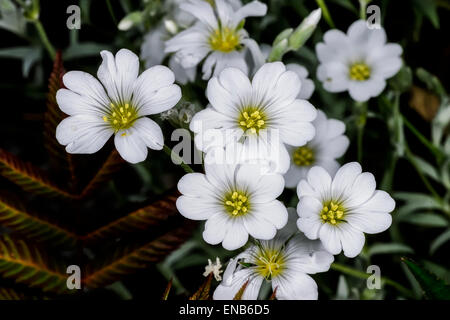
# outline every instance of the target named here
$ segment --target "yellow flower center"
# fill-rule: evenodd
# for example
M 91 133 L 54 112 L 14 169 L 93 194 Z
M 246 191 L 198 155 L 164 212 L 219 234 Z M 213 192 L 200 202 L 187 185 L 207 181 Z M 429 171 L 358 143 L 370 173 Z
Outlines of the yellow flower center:
M 296 149 L 295 150 L 293 154 L 293 162 L 298 166 L 309 166 L 313 164 L 314 162 L 314 153 L 312 149 L 307 146 L 303 146 Z
M 111 101 L 109 112 L 108 114 L 103 116 L 104 122 L 109 123 L 116 133 L 120 130 L 126 129 L 130 128 L 133 124 L 138 118 L 138 114 L 136 109 L 131 106 L 128 102 L 124 105 L 114 104 Z
M 256 269 L 258 273 L 268 280 L 270 280 L 278 275 L 282 272 L 284 264 L 284 260 L 283 256 L 280 251 L 277 251 L 272 249 L 266 250 L 261 250 L 257 256 L 256 265 Z
M 252 133 L 258 133 L 260 129 L 262 129 L 266 126 L 267 122 L 266 116 L 263 112 L 258 109 L 253 107 L 249 107 L 242 110 L 238 119 L 238 123 L 241 128 L 245 131 L 249 130 Z
M 344 221 L 345 214 L 345 210 L 341 204 L 337 202 L 329 201 L 324 204 L 322 211 L 320 213 L 320 218 L 321 218 L 323 222 L 327 222 L 333 225 L 335 225 L 343 221 Z
M 226 195 L 224 199 L 224 205 L 227 212 L 234 217 L 239 216 L 245 215 L 249 211 L 250 207 L 249 199 L 247 195 L 243 192 L 233 191 Z
M 215 51 L 219 51 L 228 53 L 236 49 L 239 45 L 240 40 L 236 30 L 231 29 L 227 27 L 223 27 L 225 28 L 220 28 L 214 31 L 210 36 L 209 41 L 211 48 Z
M 364 81 L 370 78 L 371 73 L 371 69 L 370 68 L 367 64 L 363 63 L 356 63 L 352 65 L 351 64 L 349 75 L 350 75 L 350 79 L 358 81 Z

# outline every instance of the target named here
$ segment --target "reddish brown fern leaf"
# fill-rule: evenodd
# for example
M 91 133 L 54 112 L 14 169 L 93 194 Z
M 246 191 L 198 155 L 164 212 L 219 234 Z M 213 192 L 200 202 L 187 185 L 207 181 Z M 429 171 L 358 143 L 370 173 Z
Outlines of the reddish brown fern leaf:
M 67 116 L 59 109 L 56 99 L 56 94 L 59 89 L 65 88 L 62 79 L 65 72 L 62 59 L 61 52 L 58 51 L 55 58 L 52 72 L 48 82 L 47 109 L 44 115 L 44 144 L 50 156 L 53 166 L 62 170 L 66 174 L 66 178 L 69 178 L 73 185 L 77 182 L 73 155 L 66 152 L 64 146 L 60 145 L 56 139 L 56 128 L 61 121 Z
M 161 199 L 149 205 L 132 212 L 131 213 L 112 222 L 98 229 L 93 231 L 82 237 L 86 244 L 102 241 L 120 236 L 126 233 L 145 230 L 152 226 L 159 225 L 165 221 L 170 217 L 176 215 L 177 211 L 175 203 L 179 193 L 177 192 L 172 192 Z
M 95 191 L 98 187 L 110 179 L 113 174 L 117 172 L 125 161 L 121 157 L 115 149 L 114 149 L 92 179 L 90 181 L 83 189 L 81 193 L 80 197 L 85 197 L 89 195 Z
M 14 155 L 4 150 L 0 149 L 0 174 L 26 191 L 35 194 L 51 196 L 59 196 L 69 198 L 74 198 L 74 196 L 51 181 L 45 172 L 39 168 L 28 162 L 24 162 Z
M 207 278 L 204 282 L 199 288 L 189 299 L 190 300 L 210 300 L 210 294 L 211 284 L 213 276 L 213 273 L 210 273 L 207 277 Z
M 195 224 L 188 221 L 179 227 L 170 231 L 155 239 L 143 245 L 136 248 L 126 248 L 116 253 L 113 259 L 99 268 L 94 269 L 88 266 L 87 275 L 82 281 L 87 287 L 94 288 L 102 287 L 114 282 L 126 275 L 135 273 L 138 270 L 146 268 L 150 265 L 159 262 L 176 249 L 190 237 Z

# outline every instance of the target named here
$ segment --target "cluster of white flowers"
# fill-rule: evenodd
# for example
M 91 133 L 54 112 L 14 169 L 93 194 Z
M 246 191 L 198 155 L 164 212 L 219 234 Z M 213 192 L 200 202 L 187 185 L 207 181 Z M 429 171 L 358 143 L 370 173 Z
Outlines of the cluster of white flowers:
M 243 299 L 256 299 L 263 280 L 270 281 L 278 299 L 318 299 L 317 285 L 308 274 L 327 271 L 338 253 L 355 258 L 364 246 L 364 233 L 379 233 L 390 227 L 395 202 L 386 192 L 377 190 L 374 175 L 362 171 L 360 164 L 354 162 L 341 166 L 336 160 L 345 154 L 350 142 L 345 135 L 345 125 L 341 120 L 330 119 L 308 101 L 315 88 L 304 66 L 279 62 L 264 63 L 269 53 L 251 39 L 244 28 L 245 17 L 265 16 L 268 7 L 257 0 L 243 6 L 240 1 L 220 0 L 169 1 L 170 13 L 161 25 L 145 36 L 141 56 L 149 68 L 139 76 L 139 58 L 127 49 L 120 50 L 115 57 L 109 52 L 101 51 L 103 61 L 98 70 L 98 80 L 85 72 L 69 71 L 63 79 L 66 88 L 58 90 L 57 101 L 62 111 L 69 115 L 57 128 L 56 137 L 69 153 L 95 153 L 113 134 L 116 148 L 125 160 L 135 164 L 146 159 L 147 147 L 159 150 L 164 145 L 162 130 L 149 116 L 169 110 L 181 99 L 181 91 L 175 80 L 182 84 L 195 79 L 197 66 L 202 63 L 203 80 L 208 80 L 206 94 L 209 105 L 194 115 L 190 124 L 197 148 L 205 153 L 205 173 L 188 173 L 179 180 L 178 187 L 181 194 L 176 203 L 179 212 L 188 219 L 205 221 L 203 239 L 211 245 L 221 244 L 226 250 L 235 250 L 246 246 L 252 236 L 252 244 L 228 263 L 223 279 L 214 294 L 214 299 L 232 299 L 247 281 Z M 356 21 L 349 29 L 347 35 L 337 30 L 329 30 L 316 48 L 319 61 L 317 76 L 326 90 L 333 92 L 348 90 L 353 100 L 364 101 L 381 93 L 385 86 L 385 80 L 395 74 L 401 66 L 401 46 L 386 43 L 386 35 L 383 29 L 368 29 L 364 21 Z M 297 188 L 299 202 L 296 211 L 277 199 L 285 188 Z M 212 273 L 219 281 L 221 264 L 218 259 L 216 264 L 209 263 L 204 274 Z M 160 65 L 169 53 L 171 69 Z M 229 153 L 233 161 L 227 161 Z

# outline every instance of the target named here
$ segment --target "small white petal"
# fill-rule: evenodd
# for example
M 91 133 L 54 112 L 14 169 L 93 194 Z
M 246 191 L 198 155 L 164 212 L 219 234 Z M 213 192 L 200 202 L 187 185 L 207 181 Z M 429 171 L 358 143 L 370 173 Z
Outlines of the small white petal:
M 123 159 L 133 164 L 141 162 L 145 160 L 147 156 L 148 152 L 147 146 L 136 129 L 132 128 L 127 129 L 118 131 L 115 136 L 114 142 L 117 150 Z
M 210 199 L 206 199 L 195 197 L 186 196 L 182 195 L 177 200 L 176 204 L 177 208 L 181 215 L 189 219 L 194 220 L 205 220 L 209 218 L 213 215 L 219 212 L 223 212 L 223 206 L 221 207 L 217 202 Z
M 313 279 L 308 275 L 303 273 L 295 272 L 285 272 L 287 276 L 283 277 L 275 277 L 272 281 L 272 286 L 273 290 L 277 289 L 276 294 L 276 298 L 279 300 L 318 300 L 318 290 L 317 285 Z
M 241 220 L 239 219 L 235 219 L 232 221 L 232 225 L 228 230 L 222 243 L 223 248 L 230 251 L 235 250 L 243 246 L 247 243 L 248 239 L 248 232 L 245 228 Z
M 350 224 L 344 223 L 338 226 L 340 235 L 340 239 L 344 253 L 345 257 L 353 258 L 357 256 L 361 252 L 365 242 L 365 238 L 363 232 L 353 228 Z
M 283 228 L 286 224 L 288 220 L 288 213 L 286 208 L 282 202 L 277 200 L 276 200 L 265 203 L 254 204 L 254 214 L 263 219 L 267 220 L 272 224 L 278 229 Z
M 161 150 L 164 144 L 164 140 L 162 131 L 158 124 L 154 121 L 146 117 L 144 117 L 137 120 L 133 125 L 133 127 L 140 136 L 143 142 L 150 148 L 156 150 Z

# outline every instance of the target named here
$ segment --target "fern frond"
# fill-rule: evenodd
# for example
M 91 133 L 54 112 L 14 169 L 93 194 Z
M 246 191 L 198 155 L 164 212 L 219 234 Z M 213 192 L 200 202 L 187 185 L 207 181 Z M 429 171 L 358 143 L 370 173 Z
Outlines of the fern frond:
M 66 282 L 67 276 L 49 267 L 45 261 L 43 253 L 37 247 L 29 245 L 22 240 L 13 240 L 7 236 L 0 237 L 0 277 L 7 279 L 11 279 L 18 283 L 26 284 L 29 287 L 34 287 L 39 288 L 45 292 L 52 292 L 61 293 L 67 290 Z
M 0 197 L 0 225 L 4 226 L 17 233 L 29 239 L 35 240 L 39 242 L 45 241 L 60 245 L 61 244 L 74 245 L 77 238 L 75 234 L 49 222 L 35 216 L 29 213 L 17 203 L 10 200 L 5 200 Z
M 117 252 L 112 260 L 96 270 L 87 270 L 87 276 L 82 280 L 87 287 L 94 288 L 103 287 L 121 278 L 126 275 L 134 273 L 138 270 L 143 269 L 152 264 L 159 262 L 166 256 L 179 247 L 191 235 L 194 224 L 188 220 L 184 225 L 172 230 L 153 240 L 143 245 L 136 248 L 126 248 Z
M 94 192 L 97 188 L 111 178 L 111 175 L 119 170 L 124 161 L 120 156 L 116 150 L 114 149 L 110 154 L 106 160 L 102 165 L 95 175 L 83 189 L 80 196 L 85 197 L 90 194 Z
M 59 169 L 63 169 L 66 176 L 74 185 L 77 182 L 74 163 L 74 156 L 65 150 L 64 146 L 60 145 L 56 139 L 56 128 L 61 121 L 67 116 L 59 109 L 56 99 L 56 94 L 58 90 L 65 87 L 63 83 L 62 78 L 65 72 L 62 59 L 61 52 L 58 50 L 54 62 L 53 69 L 48 81 L 47 108 L 44 117 L 44 144 L 54 166 Z
M 177 211 L 175 203 L 178 196 L 178 192 L 172 192 L 161 199 L 149 205 L 137 210 L 106 225 L 83 236 L 82 239 L 87 243 L 99 242 L 104 240 L 118 237 L 122 234 L 145 230 L 152 226 L 158 225 L 177 213 Z
M 46 173 L 39 168 L 28 162 L 25 162 L 21 160 L 16 156 L 4 150 L 0 149 L 0 174 L 26 191 L 35 194 L 50 196 L 59 196 L 69 198 L 74 198 L 74 196 L 61 188 L 54 183 L 50 181 Z

